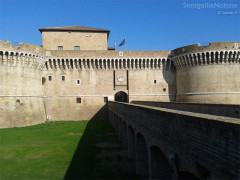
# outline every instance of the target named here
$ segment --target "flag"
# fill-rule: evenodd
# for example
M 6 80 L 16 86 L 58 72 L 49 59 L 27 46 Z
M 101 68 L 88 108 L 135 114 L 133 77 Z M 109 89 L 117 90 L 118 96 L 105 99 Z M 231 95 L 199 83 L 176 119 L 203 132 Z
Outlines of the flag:
M 124 37 L 124 40 L 117 46 L 121 46 L 125 44 L 126 44 L 126 39 Z
M 114 44 L 114 50 L 116 47 L 116 40 Z

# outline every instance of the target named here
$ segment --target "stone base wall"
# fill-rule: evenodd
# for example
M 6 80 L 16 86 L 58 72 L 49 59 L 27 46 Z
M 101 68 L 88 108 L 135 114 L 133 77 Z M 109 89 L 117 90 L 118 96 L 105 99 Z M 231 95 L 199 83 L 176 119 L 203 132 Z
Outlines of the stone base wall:
M 37 124 L 44 123 L 46 120 L 44 104 L 43 99 L 42 97 L 31 97 L 15 96 L 13 97 L 0 97 L 0 128 L 7 128 L 20 127 L 29 126 Z
M 44 77 L 47 79 L 43 86 L 44 99 L 46 106 L 46 110 L 48 118 L 48 121 L 73 120 L 104 119 L 105 115 L 100 115 L 105 105 L 104 98 L 110 100 L 114 100 L 115 94 L 122 91 L 129 95 L 129 101 L 136 100 L 149 100 L 164 101 L 168 102 L 173 100 L 175 89 L 175 80 L 174 71 L 163 69 L 149 71 L 140 69 L 128 71 L 128 79 L 127 76 L 127 70 L 115 70 L 105 69 L 107 70 L 99 69 L 83 70 L 72 68 L 74 69 L 54 69 L 54 68 L 44 72 Z M 77 98 L 81 98 L 81 103 L 77 103 Z M 155 79 L 157 83 L 153 83 Z M 160 88 L 162 92 L 158 92 Z M 80 83 L 78 85 L 78 79 Z
M 240 104 L 240 85 L 239 87 L 240 81 L 240 64 L 215 64 L 217 65 L 212 65 L 192 67 L 184 67 L 177 69 L 176 76 L 177 98 L 177 102 L 184 102 L 205 103 L 228 104 Z
M 207 103 L 224 104 L 240 104 L 240 92 L 236 93 L 226 92 L 224 93 L 211 93 L 207 94 L 201 93 L 197 94 L 199 93 L 194 94 L 196 93 L 191 94 L 179 95 L 176 96 L 177 102 L 186 102 L 203 103 Z
M 88 120 L 93 119 L 106 120 L 107 116 L 104 114 L 104 109 L 105 105 L 104 101 L 104 97 L 100 96 L 97 97 L 81 96 L 81 103 L 77 103 L 77 95 L 76 97 L 70 96 L 72 97 L 66 97 L 68 96 L 62 97 L 57 96 L 53 97 L 45 97 L 44 100 L 46 105 L 46 109 L 47 121 L 73 121 Z

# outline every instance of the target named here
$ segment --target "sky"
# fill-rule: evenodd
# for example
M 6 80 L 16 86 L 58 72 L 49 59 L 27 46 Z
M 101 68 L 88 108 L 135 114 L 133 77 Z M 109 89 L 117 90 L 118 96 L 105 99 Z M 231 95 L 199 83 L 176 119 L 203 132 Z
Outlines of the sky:
M 113 47 L 116 40 L 117 46 L 126 37 L 126 46 L 117 47 L 117 50 L 171 50 L 183 46 L 199 43 L 206 46 L 208 42 L 231 41 L 240 41 L 240 0 L 146 0 L 0 0 L 0 40 L 5 40 L 10 41 L 14 44 L 22 42 L 40 46 L 42 43 L 41 34 L 37 28 L 48 27 L 71 26 L 75 25 L 107 29 L 111 30 L 108 42 L 108 46 Z

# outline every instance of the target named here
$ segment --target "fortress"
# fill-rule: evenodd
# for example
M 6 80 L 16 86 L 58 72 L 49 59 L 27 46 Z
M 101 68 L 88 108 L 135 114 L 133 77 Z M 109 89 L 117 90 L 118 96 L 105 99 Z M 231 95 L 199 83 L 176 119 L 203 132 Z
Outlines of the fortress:
M 240 42 L 214 42 L 205 47 L 199 44 L 178 48 L 171 51 L 117 51 L 113 48 L 108 47 L 107 43 L 110 31 L 106 29 L 91 28 L 80 26 L 69 26 L 67 27 L 42 28 L 38 29 L 42 34 L 42 47 L 23 43 L 16 46 L 7 41 L 0 41 L 0 128 L 16 127 L 32 125 L 48 121 L 71 120 L 83 120 L 103 118 L 105 104 L 109 100 L 128 102 L 138 100 L 147 101 L 203 103 L 230 104 L 240 104 Z
M 214 42 L 205 47 L 198 44 L 178 48 L 171 51 L 117 51 L 107 45 L 110 31 L 106 29 L 90 28 L 79 26 L 71 26 L 67 27 L 43 28 L 38 29 L 42 34 L 42 47 L 23 43 L 16 46 L 7 41 L 0 41 L 0 128 L 20 127 L 43 123 L 47 121 L 107 119 L 111 122 L 122 142 L 128 147 L 128 157 L 136 162 L 136 174 L 146 179 L 184 179 L 184 177 L 206 179 L 239 179 L 240 175 L 240 143 L 240 46 L 240 42 Z

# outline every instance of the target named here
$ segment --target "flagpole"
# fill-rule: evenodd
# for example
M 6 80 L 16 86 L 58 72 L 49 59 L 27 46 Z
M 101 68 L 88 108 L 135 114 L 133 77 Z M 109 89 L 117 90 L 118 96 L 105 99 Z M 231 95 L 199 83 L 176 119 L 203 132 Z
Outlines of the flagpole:
M 125 38 L 125 52 L 126 50 L 126 36 Z

